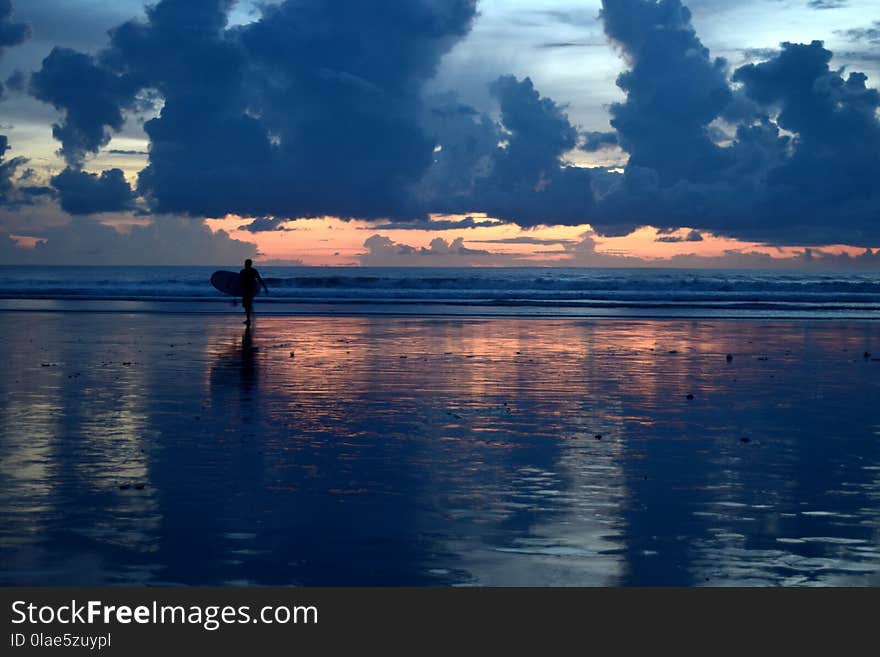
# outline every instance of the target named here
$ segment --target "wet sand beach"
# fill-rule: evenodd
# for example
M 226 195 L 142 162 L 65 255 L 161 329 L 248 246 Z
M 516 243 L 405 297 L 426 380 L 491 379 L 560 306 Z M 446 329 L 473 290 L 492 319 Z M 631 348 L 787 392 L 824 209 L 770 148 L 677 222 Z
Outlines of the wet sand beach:
M 263 317 L 245 334 L 239 316 L 147 313 L 1 312 L 0 398 L 0 583 L 22 585 L 176 584 L 379 585 L 880 585 L 880 323 L 868 321 L 712 320 L 362 317 Z

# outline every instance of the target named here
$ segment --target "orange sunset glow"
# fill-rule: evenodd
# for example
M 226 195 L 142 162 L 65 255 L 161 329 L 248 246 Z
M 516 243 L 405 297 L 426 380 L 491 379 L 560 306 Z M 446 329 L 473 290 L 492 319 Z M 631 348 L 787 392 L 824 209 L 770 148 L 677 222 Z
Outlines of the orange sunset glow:
M 701 241 L 685 241 L 693 229 L 685 227 L 665 234 L 653 226 L 644 226 L 625 236 L 600 236 L 587 224 L 572 226 L 540 226 L 529 229 L 498 221 L 494 225 L 445 230 L 377 228 L 377 224 L 359 220 L 343 220 L 331 217 L 292 220 L 280 225 L 279 230 L 252 232 L 244 229 L 252 222 L 251 218 L 230 215 L 222 219 L 208 219 L 207 224 L 215 231 L 223 230 L 235 239 L 255 243 L 260 251 L 259 262 L 297 261 L 307 266 L 341 266 L 361 264 L 360 256 L 365 252 L 364 241 L 377 233 L 395 242 L 417 248 L 427 248 L 438 236 L 450 243 L 461 238 L 466 248 L 489 251 L 492 255 L 505 256 L 520 265 L 567 265 L 574 249 L 586 237 L 594 243 L 596 254 L 622 258 L 622 266 L 645 264 L 661 265 L 675 256 L 692 255 L 708 259 L 721 257 L 732 252 L 762 254 L 781 261 L 802 254 L 807 247 L 791 246 L 782 247 L 735 239 L 700 231 Z M 864 253 L 865 249 L 844 245 L 830 245 L 814 249 L 829 254 L 847 254 L 854 257 Z M 432 222 L 464 220 L 464 215 L 431 215 Z M 474 213 L 469 216 L 482 221 L 493 221 L 484 214 Z

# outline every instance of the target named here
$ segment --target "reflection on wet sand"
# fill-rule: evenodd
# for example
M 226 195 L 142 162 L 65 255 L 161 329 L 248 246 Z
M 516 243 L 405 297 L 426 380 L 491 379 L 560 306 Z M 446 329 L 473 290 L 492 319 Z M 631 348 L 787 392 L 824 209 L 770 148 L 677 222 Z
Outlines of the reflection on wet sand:
M 226 317 L 28 314 L 37 334 L 24 337 L 12 327 L 22 314 L 0 316 L 9 368 L 0 378 L 5 403 L 0 413 L 1 498 L 5 519 L 0 535 L 3 583 L 372 584 L 584 585 L 877 584 L 880 570 L 880 421 L 874 403 L 880 387 L 880 364 L 862 356 L 880 336 L 875 323 L 856 323 L 367 318 L 263 318 L 250 332 Z

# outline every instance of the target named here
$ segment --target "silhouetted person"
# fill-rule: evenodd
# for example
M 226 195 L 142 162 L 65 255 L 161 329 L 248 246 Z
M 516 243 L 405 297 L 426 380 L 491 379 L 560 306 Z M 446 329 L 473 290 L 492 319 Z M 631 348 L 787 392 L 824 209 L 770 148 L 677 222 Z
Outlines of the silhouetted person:
M 244 268 L 240 272 L 242 287 L 242 303 L 244 307 L 246 315 L 245 325 L 250 326 L 251 322 L 253 300 L 258 290 L 258 284 L 262 286 L 265 292 L 268 294 L 268 289 L 258 271 L 252 265 L 252 259 L 247 259 L 244 264 Z

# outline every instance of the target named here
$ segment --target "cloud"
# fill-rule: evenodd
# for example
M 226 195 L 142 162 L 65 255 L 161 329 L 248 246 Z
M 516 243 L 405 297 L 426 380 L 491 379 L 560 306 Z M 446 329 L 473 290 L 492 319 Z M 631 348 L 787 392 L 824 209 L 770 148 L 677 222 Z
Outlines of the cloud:
M 592 131 L 584 134 L 584 142 L 581 147 L 585 152 L 593 152 L 614 147 L 618 145 L 618 135 L 614 132 L 602 132 Z
M 290 221 L 290 219 L 284 217 L 259 217 L 238 229 L 254 233 L 274 231 L 292 230 L 282 225 Z
M 865 249 L 861 254 L 835 253 L 815 248 L 806 248 L 785 257 L 778 257 L 762 252 L 731 249 L 717 256 L 704 256 L 692 253 L 685 253 L 666 258 L 649 260 L 620 253 L 598 251 L 595 232 L 586 232 L 575 240 L 534 240 L 527 243 L 559 244 L 563 249 L 528 255 L 501 253 L 465 247 L 463 237 L 450 242 L 438 237 L 427 247 L 417 247 L 394 241 L 386 236 L 375 234 L 365 241 L 366 252 L 360 255 L 360 263 L 364 266 L 461 266 L 508 267 L 512 266 L 551 267 L 664 268 L 711 268 L 833 271 L 838 270 L 876 270 L 880 264 L 880 250 Z M 526 243 L 527 235 L 520 238 L 489 240 L 467 240 L 480 243 Z
M 534 47 L 538 49 L 563 49 L 576 48 L 599 47 L 606 47 L 605 43 L 590 41 L 570 41 L 562 42 L 556 41 L 554 42 L 545 42 L 537 44 Z
M 31 30 L 29 25 L 22 23 L 17 23 L 12 20 L 13 8 L 11 0 L 0 0 L 0 54 L 2 54 L 3 49 L 21 44 L 31 36 Z
M 116 168 L 104 171 L 99 175 L 73 169 L 67 168 L 51 179 L 52 186 L 59 192 L 61 207 L 72 215 L 125 211 L 132 208 L 134 203 L 134 195 L 121 169 Z
M 646 224 L 670 231 L 682 226 L 777 244 L 880 243 L 880 127 L 878 94 L 862 73 L 830 69 L 831 52 L 819 41 L 748 53 L 749 63 L 732 71 L 726 60 L 712 56 L 695 31 L 689 10 L 678 0 L 602 0 L 601 25 L 627 66 L 616 82 L 626 98 L 608 107 L 613 131 L 582 133 L 569 119 L 565 106 L 540 93 L 529 77 L 500 76 L 488 86 L 498 114 L 489 115 L 459 102 L 454 93 L 426 98 L 423 93 L 445 53 L 468 34 L 477 12 L 474 0 L 387 2 L 382 13 L 360 0 L 290 0 L 264 5 L 253 23 L 228 25 L 231 0 L 163 0 L 147 8 L 144 18 L 123 23 L 111 31 L 107 47 L 90 55 L 56 47 L 30 79 L 30 93 L 63 112 L 53 131 L 80 187 L 97 196 L 111 185 L 82 172 L 83 160 L 106 146 L 111 136 L 153 96 L 156 114 L 143 125 L 149 139 L 148 166 L 139 174 L 137 192 L 155 212 L 217 217 L 233 214 L 255 218 L 248 231 L 273 230 L 292 218 L 334 216 L 374 220 L 384 228 L 464 228 L 463 224 L 428 222 L 429 215 L 480 213 L 525 227 L 547 224 L 592 225 L 600 235 L 620 235 Z M 624 172 L 574 166 L 571 153 L 580 149 L 620 148 L 628 157 Z M 552 21 L 584 26 L 595 24 L 590 11 L 544 13 Z M 871 42 L 874 27 L 847 31 L 849 38 Z M 130 202 L 116 184 L 118 203 Z M 119 207 L 104 198 L 96 207 Z
M 450 173 L 447 177 L 440 175 L 430 179 L 432 196 L 428 202 L 442 211 L 453 213 L 477 211 L 525 226 L 545 224 L 578 224 L 587 222 L 593 206 L 592 175 L 589 170 L 571 166 L 564 156 L 578 145 L 579 133 L 569 120 L 564 110 L 550 98 L 542 97 L 529 78 L 518 79 L 513 76 L 501 76 L 491 83 L 489 89 L 500 108 L 500 120 L 497 124 L 485 116 L 475 117 L 470 113 L 463 113 L 438 127 L 438 142 L 442 149 L 436 155 L 435 173 Z
M 767 223 L 772 219 L 774 229 L 785 228 L 790 235 L 803 230 L 812 243 L 837 240 L 858 244 L 877 243 L 880 233 L 877 217 L 880 206 L 880 190 L 875 183 L 880 177 L 880 92 L 867 86 L 867 76 L 855 71 L 844 77 L 842 70 L 832 70 L 829 66 L 832 55 L 819 40 L 808 44 L 783 43 L 778 56 L 763 63 L 744 65 L 734 73 L 733 80 L 740 83 L 749 97 L 775 113 L 776 125 L 795 135 L 790 156 L 766 172 L 768 187 L 761 201 Z
M 19 70 L 17 70 L 10 74 L 6 81 L 6 87 L 16 92 L 20 92 L 24 91 L 27 85 L 27 75 Z M 0 85 L 0 90 L 2 90 L 2 85 Z M 0 91 L 0 96 L 2 96 L 2 91 Z
M 369 230 L 448 230 L 467 229 L 496 226 L 500 223 L 496 220 L 478 220 L 471 217 L 466 217 L 462 219 L 432 219 L 402 222 L 395 222 L 382 224 L 372 225 Z
M 548 245 L 567 244 L 576 242 L 576 240 L 561 238 L 554 239 L 552 238 L 539 238 L 527 236 L 517 236 L 517 237 L 490 239 L 471 239 L 469 242 L 485 244 L 519 244 L 542 245 Z
M 726 79 L 726 62 L 720 58 L 712 58 L 697 36 L 690 22 L 690 11 L 677 0 L 603 0 L 601 14 L 606 35 L 623 50 L 630 69 L 618 77 L 617 84 L 626 94 L 625 102 L 611 104 L 611 125 L 616 129 L 621 147 L 630 154 L 630 166 L 654 169 L 662 186 L 684 179 L 696 181 L 709 179 L 723 163 L 723 152 L 710 138 L 707 127 L 729 105 L 732 95 Z
M 27 159 L 23 157 L 17 157 L 7 160 L 5 156 L 6 151 L 10 149 L 8 138 L 4 135 L 0 135 L 0 206 L 13 204 L 20 201 L 20 194 L 14 183 L 14 179 L 19 168 L 27 162 Z
M 808 0 L 807 5 L 810 9 L 821 10 L 836 9 L 848 6 L 848 0 Z
M 65 122 L 54 131 L 71 163 L 107 143 L 108 135 L 122 126 L 122 116 L 140 90 L 155 89 L 164 102 L 160 114 L 143 126 L 151 141 L 149 166 L 139 175 L 139 191 L 159 210 L 217 217 L 230 213 L 261 216 L 413 217 L 422 211 L 405 193 L 430 167 L 435 141 L 421 128 L 422 86 L 432 77 L 443 54 L 468 32 L 476 12 L 474 0 L 418 0 L 384 5 L 381 12 L 359 0 L 299 0 L 263 5 L 260 19 L 243 26 L 226 27 L 231 0 L 164 0 L 147 9 L 146 21 L 131 21 L 112 30 L 109 47 L 94 57 L 63 50 L 54 50 L 32 81 L 33 95 L 66 111 Z
M 47 227 L 36 236 L 40 239 L 34 248 L 10 247 L 8 236 L 3 249 L 4 262 L 10 264 L 38 264 L 65 265 L 69 264 L 120 265 L 216 265 L 240 262 L 245 258 L 258 255 L 255 244 L 230 238 L 224 231 L 213 232 L 203 223 L 188 217 L 168 216 L 155 216 L 148 225 L 133 225 L 128 232 L 121 232 L 92 218 L 78 217 L 64 225 Z
M 875 45 L 880 45 L 880 21 L 874 21 L 870 27 L 849 29 L 835 32 L 842 35 L 849 40 L 855 42 L 863 41 Z
M 579 28 L 590 28 L 594 26 L 596 22 L 596 15 L 594 10 L 590 9 L 549 9 L 545 10 L 531 10 L 527 12 L 534 15 L 528 19 L 529 23 L 534 23 L 534 17 L 548 19 L 552 22 L 566 25 L 570 25 Z
M 27 24 L 13 22 L 11 18 L 13 11 L 11 0 L 0 0 L 0 57 L 5 49 L 23 43 L 30 35 L 30 28 Z M 10 149 L 8 138 L 4 135 L 0 135 L 0 205 L 8 203 L 15 195 L 15 190 L 13 184 L 13 179 L 16 172 L 27 160 L 21 157 L 17 157 L 6 161 L 6 151 Z M 2 100 L 5 90 L 2 84 L 0 84 L 0 100 Z
M 880 151 L 877 89 L 868 88 L 866 75 L 829 69 L 832 54 L 818 40 L 808 44 L 785 43 L 764 61 L 739 67 L 728 80 L 726 62 L 712 58 L 694 33 L 688 10 L 675 0 L 604 0 L 602 14 L 607 34 L 619 45 L 630 68 L 617 80 L 627 99 L 611 107 L 612 125 L 616 128 L 622 148 L 630 154 L 624 177 L 610 180 L 592 225 L 604 234 L 622 234 L 642 224 L 672 229 L 685 224 L 731 236 L 783 244 L 847 243 L 868 245 L 880 242 L 880 192 L 872 181 L 880 176 Z M 735 132 L 725 145 L 717 129 L 718 121 L 731 122 Z
M 19 184 L 28 178 L 29 168 L 19 174 L 20 169 L 29 161 L 24 157 L 14 157 L 6 160 L 6 151 L 10 150 L 9 139 L 4 135 L 0 135 L 0 208 L 15 210 L 33 203 L 34 198 L 53 191 L 40 186 L 24 185 Z
M 61 153 L 70 166 L 80 166 L 88 153 L 95 153 L 110 141 L 112 131 L 119 131 L 124 123 L 124 110 L 132 106 L 137 89 L 133 81 L 110 71 L 92 56 L 64 48 L 55 47 L 45 59 L 40 70 L 30 77 L 30 92 L 36 98 L 50 104 L 64 113 L 64 121 L 53 125 L 53 135 L 61 144 Z
M 459 237 L 449 242 L 439 236 L 432 240 L 429 247 L 414 247 L 401 243 L 396 243 L 386 236 L 376 234 L 365 240 L 364 245 L 368 250 L 359 256 L 361 266 L 468 266 L 497 264 L 497 254 L 493 254 L 488 251 L 471 249 L 464 246 L 463 238 Z
M 699 231 L 691 230 L 685 236 L 669 235 L 660 235 L 654 240 L 657 242 L 669 243 L 692 242 L 696 242 L 703 241 L 703 236 Z

